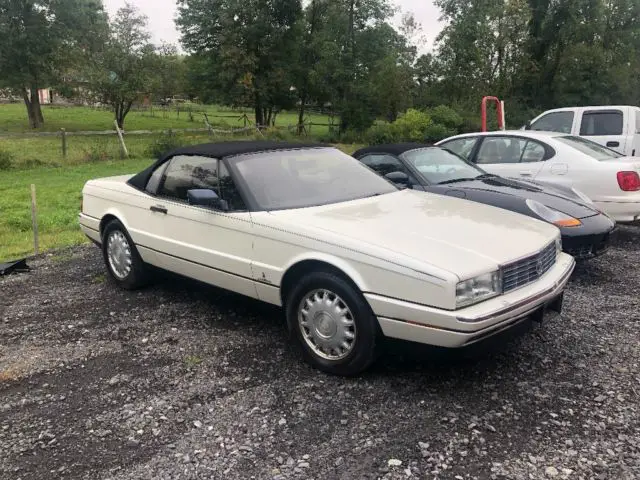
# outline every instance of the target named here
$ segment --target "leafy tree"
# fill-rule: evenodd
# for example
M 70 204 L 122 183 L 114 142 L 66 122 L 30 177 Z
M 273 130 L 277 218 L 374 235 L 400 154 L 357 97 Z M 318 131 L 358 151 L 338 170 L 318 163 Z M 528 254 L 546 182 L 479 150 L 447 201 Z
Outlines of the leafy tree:
M 106 27 L 106 17 L 101 0 L 0 0 L 0 82 L 20 95 L 23 99 L 28 113 L 29 123 L 32 128 L 39 128 L 44 123 L 44 119 L 39 99 L 38 90 L 64 82 L 66 74 L 78 66 L 99 44 Z
M 133 5 L 126 3 L 124 7 L 119 10 L 110 25 L 110 34 L 101 52 L 95 55 L 88 70 L 89 88 L 98 100 L 108 105 L 113 109 L 118 126 L 123 129 L 125 120 L 135 101 L 152 92 L 157 63 L 157 58 L 153 46 L 149 42 L 150 36 L 147 30 L 147 18 L 138 11 Z
M 290 92 L 293 85 L 293 71 L 297 55 L 290 52 L 297 52 L 300 35 L 300 22 L 302 11 L 300 0 L 178 0 L 178 17 L 176 22 L 182 33 L 184 47 L 196 55 L 200 69 L 199 74 L 209 75 L 211 79 L 209 84 L 214 95 L 232 105 L 253 105 L 256 123 L 262 125 L 272 124 L 278 109 L 293 107 L 295 96 Z
M 186 93 L 187 64 L 184 57 L 178 53 L 176 46 L 164 43 L 156 49 L 156 55 L 152 57 L 153 63 L 153 73 L 151 89 L 154 99 L 162 102 L 176 95 L 181 95 Z

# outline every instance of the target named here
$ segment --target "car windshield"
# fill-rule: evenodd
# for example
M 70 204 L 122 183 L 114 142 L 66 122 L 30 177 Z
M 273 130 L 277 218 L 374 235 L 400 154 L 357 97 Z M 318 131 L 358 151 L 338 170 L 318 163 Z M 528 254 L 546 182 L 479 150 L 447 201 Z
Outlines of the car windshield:
M 605 147 L 599 144 L 584 138 L 575 136 L 560 136 L 555 139 L 567 145 L 568 145 L 593 158 L 600 161 L 613 159 L 622 157 L 623 155 L 611 149 Z
M 433 147 L 410 150 L 402 154 L 403 159 L 413 166 L 428 182 L 434 184 L 447 183 L 451 183 L 455 181 L 473 179 L 486 174 L 484 171 L 468 163 L 460 157 L 453 153 L 442 148 Z
M 299 149 L 240 155 L 230 159 L 230 164 L 236 169 L 240 178 L 260 210 L 275 210 L 301 208 L 336 203 L 395 192 L 399 189 L 354 158 L 334 148 L 315 148 L 311 149 Z

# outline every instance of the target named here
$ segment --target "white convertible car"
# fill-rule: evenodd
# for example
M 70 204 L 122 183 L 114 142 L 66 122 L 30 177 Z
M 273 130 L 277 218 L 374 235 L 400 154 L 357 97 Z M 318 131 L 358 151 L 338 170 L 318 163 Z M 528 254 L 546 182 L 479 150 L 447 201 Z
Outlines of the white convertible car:
M 617 222 L 628 223 L 640 220 L 640 157 L 626 157 L 617 152 L 585 138 L 557 132 L 525 131 L 496 131 L 492 132 L 465 134 L 447 138 L 436 144 L 454 152 L 488 172 L 501 176 L 535 180 L 556 184 L 583 192 L 598 208 Z
M 561 252 L 560 231 L 553 225 L 515 213 L 471 201 L 397 188 L 352 157 L 327 146 L 260 142 L 230 142 L 189 147 L 174 151 L 137 175 L 96 179 L 86 182 L 79 221 L 85 234 L 102 247 L 106 266 L 111 278 L 124 288 L 137 288 L 149 280 L 149 266 L 155 266 L 285 308 L 289 330 L 309 362 L 323 371 L 344 375 L 358 374 L 373 362 L 381 335 L 446 347 L 463 347 L 509 328 L 531 317 L 541 319 L 545 308 L 561 309 L 563 291 L 575 265 L 574 258 Z

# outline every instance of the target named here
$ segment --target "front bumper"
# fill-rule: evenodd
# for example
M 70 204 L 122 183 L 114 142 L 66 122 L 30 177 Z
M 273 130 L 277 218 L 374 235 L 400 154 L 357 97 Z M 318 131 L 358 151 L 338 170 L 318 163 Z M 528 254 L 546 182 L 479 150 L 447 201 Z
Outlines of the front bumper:
M 519 289 L 469 307 L 454 311 L 449 311 L 389 298 L 374 294 L 365 295 L 378 319 L 383 334 L 388 337 L 431 345 L 453 348 L 463 347 L 497 334 L 517 325 L 532 315 L 539 315 L 547 306 L 559 311 L 564 289 L 575 266 L 575 260 L 567 254 L 560 254 L 554 267 L 537 281 Z
M 605 253 L 614 241 L 618 233 L 618 229 L 614 226 L 606 230 L 595 233 L 577 236 L 569 236 L 563 235 L 562 238 L 563 251 L 574 257 L 575 259 L 579 260 L 591 258 L 599 256 Z

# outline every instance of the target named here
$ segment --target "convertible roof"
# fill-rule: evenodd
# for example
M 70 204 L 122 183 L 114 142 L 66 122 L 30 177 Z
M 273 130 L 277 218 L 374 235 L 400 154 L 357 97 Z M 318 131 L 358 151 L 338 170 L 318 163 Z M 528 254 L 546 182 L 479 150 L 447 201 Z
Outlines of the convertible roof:
M 352 155 L 356 158 L 365 154 L 376 153 L 389 153 L 395 155 L 399 155 L 407 151 L 419 148 L 433 147 L 434 145 L 426 143 L 399 143 L 395 144 L 390 144 L 376 145 L 363 148 L 357 151 Z
M 201 156 L 215 158 L 223 158 L 242 154 L 305 148 L 313 148 L 330 147 L 330 145 L 325 145 L 317 143 L 303 143 L 268 141 L 228 141 L 222 142 L 211 143 L 182 147 L 169 152 L 155 162 L 147 168 L 131 178 L 128 183 L 134 187 L 143 190 L 154 170 L 161 165 L 173 157 L 179 155 Z

